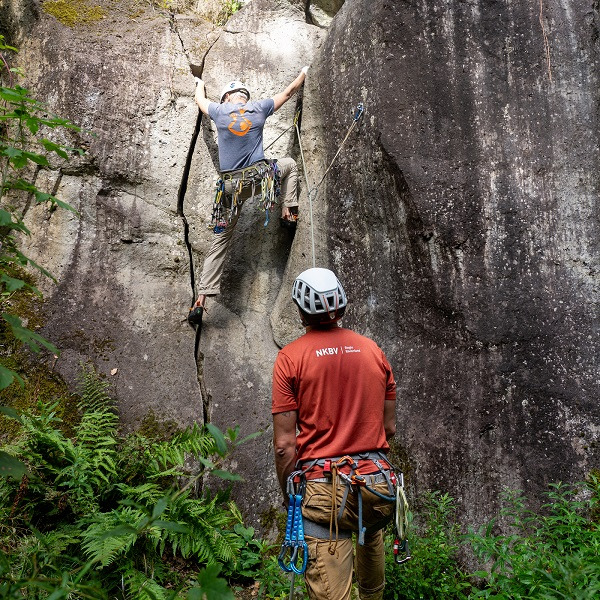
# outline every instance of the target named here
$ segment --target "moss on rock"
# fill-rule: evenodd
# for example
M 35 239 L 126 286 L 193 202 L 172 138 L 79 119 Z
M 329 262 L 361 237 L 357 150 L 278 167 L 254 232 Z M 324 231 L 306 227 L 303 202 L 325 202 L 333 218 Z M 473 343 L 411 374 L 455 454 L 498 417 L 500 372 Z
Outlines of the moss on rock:
M 96 5 L 90 5 L 84 0 L 47 0 L 43 3 L 42 7 L 45 12 L 53 16 L 64 25 L 70 27 L 74 27 L 77 25 L 84 25 L 99 21 L 106 17 L 106 11 L 103 7 Z

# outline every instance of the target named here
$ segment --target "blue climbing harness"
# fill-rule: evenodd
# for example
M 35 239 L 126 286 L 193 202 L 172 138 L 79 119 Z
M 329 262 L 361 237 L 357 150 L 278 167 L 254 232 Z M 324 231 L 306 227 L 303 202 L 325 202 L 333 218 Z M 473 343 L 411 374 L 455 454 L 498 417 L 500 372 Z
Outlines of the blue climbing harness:
M 280 553 L 278 557 L 278 563 L 282 570 L 286 572 L 292 572 L 298 574 L 303 574 L 306 569 L 308 558 L 308 547 L 305 541 L 301 506 L 306 487 L 306 482 L 304 474 L 300 471 L 294 471 L 289 476 L 287 482 L 287 489 L 289 501 L 285 538 L 282 544 Z M 297 488 L 294 482 L 295 477 L 299 477 L 299 482 Z M 289 552 L 288 562 L 286 564 L 286 556 Z M 298 565 L 301 560 L 301 566 Z

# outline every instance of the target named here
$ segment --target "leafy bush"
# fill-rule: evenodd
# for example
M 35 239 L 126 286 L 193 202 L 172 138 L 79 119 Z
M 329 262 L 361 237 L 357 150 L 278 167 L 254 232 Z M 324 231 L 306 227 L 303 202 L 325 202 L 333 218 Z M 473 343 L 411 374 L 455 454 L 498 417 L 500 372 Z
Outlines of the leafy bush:
M 219 581 L 217 565 L 224 565 L 229 574 L 246 567 L 243 550 L 248 546 L 248 530 L 234 527 L 241 524 L 241 515 L 226 491 L 195 493 L 196 486 L 208 473 L 230 481 L 240 477 L 218 467 L 240 442 L 237 430 L 229 430 L 224 434 L 212 425 L 189 427 L 166 442 L 133 435 L 123 438 L 118 435 L 118 417 L 105 385 L 90 371 L 85 371 L 80 406 L 82 417 L 72 439 L 61 433 L 53 406 L 40 403 L 37 411 L 18 415 L 9 409 L 3 411 L 20 423 L 23 432 L 14 442 L 3 448 L 4 452 L 25 464 L 27 471 L 23 476 L 0 478 L 0 537 L 4 540 L 0 556 L 0 597 L 21 597 L 25 590 L 28 598 L 63 596 L 149 598 L 178 597 L 185 592 L 199 598 L 200 589 L 221 589 L 221 598 L 233 598 L 224 580 Z M 208 565 L 200 572 L 198 565 Z
M 397 565 L 391 550 L 393 536 L 386 536 L 386 586 L 384 592 L 384 600 L 447 600 L 466 597 L 465 593 L 471 586 L 466 575 L 459 566 L 457 559 L 457 552 L 461 543 L 459 527 L 454 517 L 453 499 L 447 494 L 436 491 L 424 494 L 419 507 L 419 518 L 411 516 L 408 540 L 412 559 L 401 565 Z
M 586 600 L 600 597 L 600 525 L 597 512 L 600 505 L 600 479 L 597 474 L 591 474 L 588 480 L 576 485 L 552 484 L 547 494 L 548 501 L 541 508 L 540 514 L 527 510 L 525 497 L 519 492 L 506 492 L 500 518 L 510 526 L 512 532 L 506 535 L 495 535 L 494 531 L 497 519 L 469 534 L 467 539 L 480 559 L 490 564 L 489 570 L 474 573 L 485 580 L 485 589 L 475 592 L 473 597 L 499 599 L 520 598 Z
M 50 114 L 48 108 L 30 95 L 29 91 L 13 81 L 20 73 L 18 69 L 9 69 L 4 54 L 16 52 L 16 48 L 4 44 L 4 37 L 0 35 L 0 328 L 9 331 L 14 339 L 25 344 L 34 352 L 39 352 L 43 347 L 55 354 L 59 353 L 57 348 L 44 338 L 24 325 L 20 315 L 14 314 L 13 297 L 19 290 L 27 290 L 41 296 L 37 289 L 23 273 L 23 267 L 31 266 L 43 275 L 52 278 L 51 274 L 23 253 L 19 247 L 19 237 L 30 233 L 23 220 L 23 213 L 13 204 L 20 193 L 39 204 L 47 203 L 54 208 L 58 206 L 73 211 L 72 207 L 51 194 L 39 189 L 35 184 L 38 170 L 51 168 L 50 157 L 67 160 L 70 152 L 81 152 L 50 140 L 43 133 L 57 128 L 81 130 L 69 121 Z M 15 379 L 23 385 L 23 378 L 0 357 L 0 390 L 10 385 Z

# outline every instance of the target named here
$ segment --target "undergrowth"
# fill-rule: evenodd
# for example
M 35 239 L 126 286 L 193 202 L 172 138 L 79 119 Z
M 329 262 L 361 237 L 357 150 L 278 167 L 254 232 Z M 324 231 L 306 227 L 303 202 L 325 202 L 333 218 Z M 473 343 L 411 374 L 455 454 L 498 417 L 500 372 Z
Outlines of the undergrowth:
M 283 599 L 288 598 L 290 579 L 278 569 L 275 546 L 257 537 L 253 528 L 244 526 L 241 514 L 226 491 L 210 492 L 211 476 L 234 482 L 240 477 L 221 468 L 224 460 L 240 443 L 237 430 L 220 431 L 211 425 L 174 432 L 166 441 L 138 434 L 120 436 L 118 417 L 105 385 L 92 371 L 84 371 L 78 418 L 71 436 L 61 430 L 55 404 L 39 401 L 37 408 L 17 412 L 4 406 L 0 410 L 18 425 L 19 434 L 0 450 L 0 561 L 0 598 L 25 598 L 212 599 L 252 598 Z M 385 600 L 462 600 L 467 599 L 590 600 L 600 595 L 600 475 L 593 471 L 585 481 L 575 485 L 552 484 L 538 513 L 529 509 L 522 493 L 507 490 L 499 516 L 491 521 L 462 535 L 455 513 L 455 504 L 450 495 L 435 491 L 421 496 L 410 530 L 411 561 L 397 566 L 391 551 L 386 552 L 386 577 Z M 458 558 L 470 552 L 482 565 L 472 573 L 465 570 Z M 305 595 L 300 576 L 297 591 Z
M 539 513 L 527 508 L 527 499 L 521 492 L 508 490 L 504 493 L 502 509 L 496 518 L 478 528 L 471 528 L 466 535 L 461 534 L 455 516 L 454 500 L 446 494 L 434 492 L 423 496 L 409 539 L 413 559 L 402 565 L 396 565 L 391 551 L 386 553 L 386 579 L 385 600 L 459 600 L 481 598 L 497 600 L 590 600 L 600 598 L 600 474 L 592 471 L 586 481 L 573 485 L 558 483 L 550 485 Z M 462 550 L 472 553 L 481 564 L 479 570 L 470 573 L 461 568 L 459 558 Z
M 85 371 L 79 409 L 82 415 L 72 438 L 62 433 L 54 404 L 39 401 L 37 409 L 18 413 L 4 406 L 1 411 L 20 425 L 20 435 L 2 448 L 4 476 L 0 482 L 0 598 L 92 597 L 97 598 L 202 598 L 202 593 L 223 594 L 208 597 L 234 598 L 227 582 L 218 575 L 221 571 L 233 581 L 247 576 L 253 566 L 258 569 L 268 548 L 249 546 L 250 532 L 243 525 L 240 512 L 230 498 L 228 490 L 211 493 L 206 483 L 208 475 L 233 482 L 241 478 L 219 466 L 240 442 L 237 429 L 224 434 L 210 424 L 205 427 L 194 426 L 176 434 L 167 442 L 148 439 L 138 434 L 120 437 L 114 403 L 102 382 L 90 371 Z

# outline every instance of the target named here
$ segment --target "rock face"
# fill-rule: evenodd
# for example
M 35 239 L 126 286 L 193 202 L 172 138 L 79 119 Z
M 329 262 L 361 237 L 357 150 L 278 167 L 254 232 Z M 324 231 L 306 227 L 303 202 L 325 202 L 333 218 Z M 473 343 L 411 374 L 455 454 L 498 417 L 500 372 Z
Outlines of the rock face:
M 503 486 L 535 491 L 551 480 L 575 480 L 598 463 L 599 408 L 598 141 L 598 5 L 579 1 L 533 3 L 345 1 L 328 29 L 310 24 L 312 6 L 334 13 L 343 3 L 251 0 L 220 29 L 195 15 L 174 15 L 122 2 L 100 22 L 66 27 L 31 3 L 4 3 L 1 13 L 27 73 L 27 85 L 56 111 L 97 134 L 71 141 L 89 146 L 87 156 L 37 180 L 79 210 L 80 217 L 36 206 L 25 217 L 34 234 L 29 252 L 57 276 L 58 286 L 46 286 L 47 336 L 64 350 L 56 368 L 72 382 L 82 360 L 91 360 L 112 379 L 125 424 L 134 428 L 149 411 L 183 425 L 208 419 L 223 427 L 240 426 L 244 435 L 260 429 L 266 434 L 241 449 L 233 465 L 248 481 L 236 493 L 242 508 L 257 524 L 261 513 L 279 502 L 270 447 L 270 378 L 277 349 L 301 334 L 288 293 L 296 273 L 314 264 L 336 268 L 352 302 L 344 324 L 376 339 L 388 355 L 399 384 L 398 445 L 412 490 L 439 488 L 455 494 L 471 524 L 489 515 Z M 193 104 L 194 75 L 205 79 L 209 98 L 216 99 L 224 82 L 241 78 L 258 98 L 282 91 L 304 64 L 312 64 L 304 91 L 301 127 L 307 186 L 301 189 L 301 221 L 294 236 L 248 204 L 244 208 L 223 279 L 222 294 L 209 304 L 196 364 L 193 333 L 185 319 L 211 238 L 210 221 L 217 157 L 214 128 Z M 299 99 L 292 100 L 267 121 L 266 144 L 283 134 L 267 154 L 301 159 L 292 124 Z M 317 186 L 349 130 L 358 103 L 366 108 L 324 181 Z M 190 226 L 185 236 L 182 215 Z
M 367 109 L 360 130 L 329 176 L 326 190 L 328 235 L 326 249 L 355 303 L 345 323 L 377 338 L 392 360 L 399 382 L 398 433 L 411 461 L 411 479 L 419 488 L 451 489 L 474 519 L 486 514 L 503 485 L 533 491 L 552 481 L 578 479 L 598 464 L 600 369 L 598 170 L 599 149 L 598 108 L 598 3 L 566 2 L 535 3 L 453 2 L 408 3 L 383 1 L 346 3 L 334 20 L 306 94 L 336 99 L 310 106 L 319 115 L 323 158 L 332 157 L 349 124 L 351 107 L 362 101 Z

